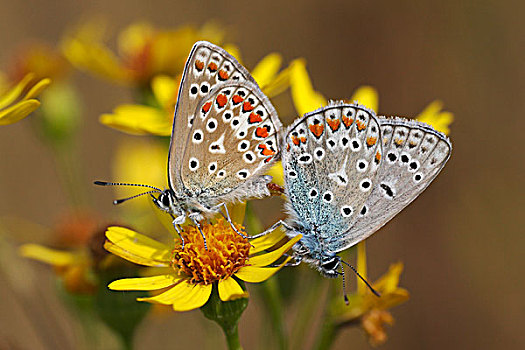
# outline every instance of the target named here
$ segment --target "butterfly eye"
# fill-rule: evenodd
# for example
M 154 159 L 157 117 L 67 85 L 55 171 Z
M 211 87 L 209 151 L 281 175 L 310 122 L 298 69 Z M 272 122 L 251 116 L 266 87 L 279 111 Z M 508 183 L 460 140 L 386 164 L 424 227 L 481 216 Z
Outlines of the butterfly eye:
M 169 207 L 170 205 L 170 199 L 168 194 L 163 193 L 160 197 L 160 199 L 161 203 L 166 207 Z

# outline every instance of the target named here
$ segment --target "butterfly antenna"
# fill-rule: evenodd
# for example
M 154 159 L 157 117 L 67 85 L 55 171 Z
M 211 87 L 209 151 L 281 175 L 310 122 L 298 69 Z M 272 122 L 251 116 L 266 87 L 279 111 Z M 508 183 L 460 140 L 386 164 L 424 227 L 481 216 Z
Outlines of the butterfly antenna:
M 362 280 L 371 291 L 372 293 L 378 297 L 382 296 L 362 277 L 354 267 L 345 261 L 343 260 L 341 260 L 342 262 L 352 269 L 355 274 Z
M 114 205 L 117 205 L 129 200 L 136 198 L 140 196 L 150 194 L 159 192 L 156 190 L 151 190 L 153 191 L 149 191 L 142 193 L 129 197 L 121 199 L 115 200 L 113 202 Z
M 156 187 L 150 185 L 140 184 L 127 183 L 113 182 L 98 181 L 94 181 L 95 186 L 96 185 L 103 186 L 128 186 L 145 187 L 154 189 L 159 192 L 162 192 L 162 190 Z
M 349 301 L 346 290 L 345 275 L 345 271 L 343 266 L 341 266 L 342 281 L 343 293 L 344 297 L 344 301 L 347 306 L 349 305 Z

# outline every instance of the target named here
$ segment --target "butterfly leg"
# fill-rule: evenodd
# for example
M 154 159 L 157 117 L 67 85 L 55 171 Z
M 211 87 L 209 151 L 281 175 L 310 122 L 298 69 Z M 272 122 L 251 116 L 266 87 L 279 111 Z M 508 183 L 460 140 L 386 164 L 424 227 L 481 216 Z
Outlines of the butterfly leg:
M 247 237 L 250 239 L 258 238 L 266 235 L 270 233 L 279 227 L 282 226 L 289 230 L 292 230 L 292 228 L 282 220 L 277 221 L 279 222 L 274 223 L 271 227 L 264 231 L 258 234 L 251 236 Z
M 182 250 L 184 250 L 185 242 L 185 241 L 181 233 L 182 231 L 182 229 L 180 225 L 181 221 L 183 222 L 185 221 L 185 217 L 182 218 L 180 217 L 175 218 L 172 214 L 170 214 L 172 218 L 172 223 L 175 229 L 181 240 Z
M 203 239 L 204 243 L 205 250 L 208 250 L 207 245 L 207 241 L 205 236 L 202 230 L 201 225 L 197 219 L 194 215 L 193 217 L 191 213 L 188 217 L 190 218 L 198 229 Z
M 249 237 L 245 235 L 236 228 L 231 219 L 226 203 L 223 202 L 212 208 L 212 210 L 219 211 L 221 214 L 227 221 L 235 232 L 242 237 L 246 239 L 251 237 Z M 225 213 L 222 212 L 221 207 L 221 206 L 224 207 Z

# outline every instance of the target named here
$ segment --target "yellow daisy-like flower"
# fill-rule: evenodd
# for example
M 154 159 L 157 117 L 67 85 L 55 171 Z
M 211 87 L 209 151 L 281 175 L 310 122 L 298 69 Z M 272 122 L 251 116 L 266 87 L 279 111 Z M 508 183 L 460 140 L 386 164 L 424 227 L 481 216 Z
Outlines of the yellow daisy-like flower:
M 215 24 L 209 23 L 199 28 L 184 26 L 174 30 L 162 30 L 143 22 L 136 22 L 125 28 L 119 35 L 117 39 L 118 54 L 116 54 L 105 45 L 106 23 L 100 20 L 93 20 L 78 26 L 73 32 L 66 35 L 61 44 L 62 50 L 67 59 L 76 67 L 117 83 L 139 86 L 147 85 L 154 76 L 160 74 L 176 75 L 182 71 L 186 56 L 195 41 L 206 40 L 220 45 L 224 39 L 225 31 Z
M 47 78 L 35 81 L 34 74 L 27 74 L 17 85 L 6 91 L 0 92 L 0 125 L 6 125 L 15 123 L 26 117 L 40 106 L 40 101 L 35 98 L 51 83 L 51 80 Z
M 148 105 L 140 104 L 124 104 L 116 107 L 112 113 L 104 114 L 100 117 L 101 123 L 123 132 L 136 135 L 152 135 L 167 136 L 171 135 L 174 111 L 181 77 L 181 71 L 176 78 L 165 75 L 158 75 L 152 78 L 150 86 L 154 99 Z M 282 56 L 277 53 L 271 53 L 263 58 L 252 71 L 252 75 L 264 93 L 270 98 L 282 92 L 288 87 L 295 61 L 291 63 L 289 67 L 279 72 L 282 64 Z M 231 48 L 226 48 L 232 55 L 239 55 Z
M 339 298 L 335 300 L 331 308 L 332 318 L 336 324 L 341 325 L 348 323 L 360 322 L 363 329 L 369 337 L 370 342 L 374 345 L 378 345 L 384 343 L 387 339 L 386 333 L 384 327 L 385 324 L 393 324 L 393 316 L 386 310 L 403 303 L 409 299 L 409 292 L 405 289 L 398 287 L 400 276 L 403 270 L 403 264 L 399 262 L 391 265 L 389 269 L 385 274 L 372 284 L 373 288 L 380 293 L 381 297 L 378 297 L 365 288 L 360 289 L 357 293 L 349 296 L 349 304 L 347 305 Z
M 150 291 L 168 289 L 155 296 L 141 298 L 137 300 L 167 305 L 171 305 L 175 311 L 189 311 L 203 306 L 208 300 L 211 294 L 213 285 L 217 284 L 220 300 L 227 301 L 247 297 L 247 293 L 236 280 L 254 283 L 262 282 L 278 271 L 291 258 L 287 258 L 279 267 L 267 267 L 277 260 L 299 240 L 301 236 L 296 237 L 280 247 L 268 253 L 263 252 L 274 246 L 286 236 L 278 230 L 250 242 L 236 233 L 226 221 L 220 219 L 214 224 L 203 224 L 202 229 L 207 239 L 207 249 L 205 249 L 203 240 L 197 228 L 190 226 L 184 227 L 183 235 L 185 242 L 184 250 L 177 239 L 176 246 L 170 246 L 123 227 L 110 227 L 106 233 L 107 240 L 105 246 L 108 251 L 130 261 L 141 265 L 166 268 L 164 274 L 148 277 L 120 279 L 111 283 L 108 287 L 113 290 L 129 290 Z M 238 230 L 243 228 L 238 224 Z

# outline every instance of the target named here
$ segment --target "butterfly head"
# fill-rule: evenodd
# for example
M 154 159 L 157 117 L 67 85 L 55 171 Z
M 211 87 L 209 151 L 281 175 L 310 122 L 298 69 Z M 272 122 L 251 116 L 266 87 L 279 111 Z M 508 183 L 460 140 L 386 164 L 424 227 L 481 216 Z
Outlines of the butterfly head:
M 327 277 L 334 278 L 338 277 L 341 273 L 341 260 L 339 256 L 335 255 L 336 256 L 325 256 L 318 260 L 318 264 L 317 268 L 323 275 Z
M 165 189 L 156 197 L 152 195 L 152 199 L 155 205 L 160 209 L 164 211 L 172 214 L 175 216 L 181 215 L 183 211 L 175 197 L 174 192 L 170 189 Z

